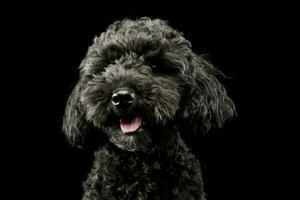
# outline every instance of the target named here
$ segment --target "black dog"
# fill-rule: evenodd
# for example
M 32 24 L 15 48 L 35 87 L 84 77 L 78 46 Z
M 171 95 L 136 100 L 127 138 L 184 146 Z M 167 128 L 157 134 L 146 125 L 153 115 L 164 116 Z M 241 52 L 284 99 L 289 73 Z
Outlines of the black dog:
M 171 200 L 180 199 L 205 199 L 200 164 L 183 140 L 185 134 L 204 134 L 213 126 L 221 127 L 226 120 L 234 115 L 235 109 L 232 100 L 227 96 L 226 91 L 216 77 L 222 74 L 202 57 L 192 52 L 190 43 L 178 32 L 169 26 L 165 21 L 144 18 L 134 21 L 130 20 L 118 21 L 108 27 L 107 31 L 95 39 L 80 67 L 80 79 L 69 98 L 66 108 L 64 119 L 63 129 L 71 143 L 82 147 L 96 144 L 97 148 L 95 155 L 94 165 L 84 186 L 85 193 L 83 199 L 112 199 L 116 200 L 155 199 Z

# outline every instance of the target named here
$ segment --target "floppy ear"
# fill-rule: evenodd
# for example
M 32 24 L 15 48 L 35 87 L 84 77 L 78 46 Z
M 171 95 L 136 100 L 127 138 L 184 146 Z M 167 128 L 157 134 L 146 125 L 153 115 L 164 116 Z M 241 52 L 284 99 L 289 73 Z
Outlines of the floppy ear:
M 179 112 L 179 119 L 183 121 L 180 122 L 185 125 L 185 129 L 187 127 L 192 128 L 194 133 L 200 134 L 204 134 L 209 131 L 212 126 L 218 127 L 222 127 L 225 121 L 235 115 L 235 107 L 233 102 L 228 96 L 226 90 L 217 78 L 218 75 L 222 77 L 222 73 L 215 69 L 214 66 L 207 61 L 203 57 L 193 54 L 189 60 L 188 58 L 188 65 L 184 73 L 184 78 L 186 83 L 187 83 L 184 87 L 185 89 Z
M 68 99 L 63 120 L 63 130 L 68 140 L 71 144 L 80 146 L 84 139 L 84 134 L 88 131 L 89 127 L 84 117 L 83 109 L 79 102 L 80 90 L 81 85 L 78 83 L 73 90 L 71 94 Z
M 67 103 L 63 120 L 63 130 L 68 140 L 71 144 L 80 148 L 86 147 L 89 149 L 94 147 L 96 142 L 100 142 L 98 137 L 103 134 L 99 134 L 99 130 L 96 130 L 92 123 L 86 120 L 85 111 L 80 101 L 81 89 L 82 85 L 82 81 L 79 81 L 73 90 L 67 102 Z

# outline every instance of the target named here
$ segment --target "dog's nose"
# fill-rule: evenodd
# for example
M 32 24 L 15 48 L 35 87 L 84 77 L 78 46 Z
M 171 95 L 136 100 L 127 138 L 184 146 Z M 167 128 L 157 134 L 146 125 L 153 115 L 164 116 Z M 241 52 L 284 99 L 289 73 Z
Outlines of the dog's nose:
M 111 101 L 114 106 L 119 109 L 125 109 L 129 107 L 130 107 L 134 100 L 135 96 L 135 94 L 129 90 L 125 89 L 123 89 L 118 91 L 114 93 L 113 93 Z

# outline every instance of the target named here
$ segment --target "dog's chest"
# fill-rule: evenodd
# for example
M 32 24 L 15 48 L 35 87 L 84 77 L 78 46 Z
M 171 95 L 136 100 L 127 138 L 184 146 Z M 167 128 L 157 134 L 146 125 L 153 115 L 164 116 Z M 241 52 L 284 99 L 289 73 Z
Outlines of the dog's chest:
M 97 174 L 98 184 L 101 188 L 101 193 L 110 194 L 119 199 L 146 199 L 144 195 L 147 195 L 147 199 L 162 199 L 162 194 L 164 197 L 164 199 L 169 199 L 168 194 L 170 194 L 172 189 L 172 178 L 168 172 L 168 168 L 166 168 L 165 164 L 154 157 L 143 158 L 136 156 L 125 156 L 115 155 L 113 156 L 109 156 L 106 158 L 102 158 L 102 163 L 98 164 Z

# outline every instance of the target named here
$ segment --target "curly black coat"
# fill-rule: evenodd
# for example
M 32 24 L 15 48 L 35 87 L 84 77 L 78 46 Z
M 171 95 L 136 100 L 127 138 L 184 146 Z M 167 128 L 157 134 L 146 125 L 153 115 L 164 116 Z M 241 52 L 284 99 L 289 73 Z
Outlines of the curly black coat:
M 235 111 L 233 102 L 227 95 L 225 89 L 216 77 L 222 74 L 217 70 L 201 56 L 196 55 L 191 49 L 191 43 L 185 39 L 181 33 L 173 29 L 164 21 L 157 19 L 142 18 L 138 20 L 128 20 L 118 21 L 108 27 L 107 31 L 95 39 L 80 67 L 80 79 L 69 98 L 66 108 L 64 119 L 63 129 L 71 143 L 80 147 L 96 146 L 94 166 L 84 184 L 84 200 L 109 199 L 123 200 L 132 199 L 166 199 L 205 199 L 200 164 L 187 146 L 183 139 L 185 134 L 205 134 L 213 126 L 221 127 L 226 120 L 234 115 Z M 114 97 L 121 92 L 126 95 L 124 107 L 118 107 L 120 99 Z M 135 128 L 131 134 L 123 130 Z

